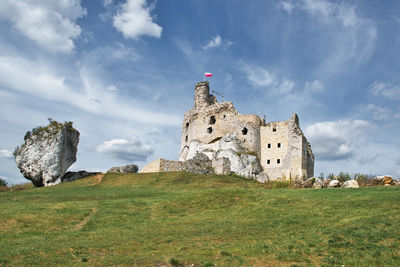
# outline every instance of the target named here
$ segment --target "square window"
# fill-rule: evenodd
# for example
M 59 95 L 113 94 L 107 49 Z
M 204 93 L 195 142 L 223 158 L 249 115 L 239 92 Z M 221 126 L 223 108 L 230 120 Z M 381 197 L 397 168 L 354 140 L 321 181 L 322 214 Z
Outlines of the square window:
M 270 164 L 270 160 L 268 158 L 267 163 L 268 164 Z
M 277 164 L 280 164 L 280 159 L 277 159 Z
M 275 132 L 276 132 L 276 127 L 273 127 L 272 131 Z
M 271 144 L 268 144 L 267 147 L 270 148 L 271 148 Z

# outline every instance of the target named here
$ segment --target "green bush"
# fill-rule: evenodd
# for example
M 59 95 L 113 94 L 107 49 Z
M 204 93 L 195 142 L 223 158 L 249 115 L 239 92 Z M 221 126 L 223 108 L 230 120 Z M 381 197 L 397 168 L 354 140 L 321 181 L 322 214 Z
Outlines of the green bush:
M 4 179 L 0 178 L 0 187 L 7 186 L 7 183 Z

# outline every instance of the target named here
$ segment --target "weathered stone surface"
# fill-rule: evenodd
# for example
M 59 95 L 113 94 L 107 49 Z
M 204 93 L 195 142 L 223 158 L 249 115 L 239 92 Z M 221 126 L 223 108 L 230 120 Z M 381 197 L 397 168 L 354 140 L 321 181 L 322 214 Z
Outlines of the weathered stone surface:
M 393 178 L 389 175 L 386 175 L 382 176 L 377 176 L 372 179 L 372 182 L 371 180 L 372 185 L 393 185 L 395 184 Z
M 317 189 L 321 188 L 324 188 L 325 186 L 325 185 L 324 181 L 319 178 L 315 178 L 315 180 L 312 187 L 315 188 L 319 188 Z
M 213 167 L 216 174 L 221 174 L 225 175 L 230 173 L 231 171 L 231 165 L 229 159 L 224 157 L 220 157 L 222 158 L 217 158 L 213 159 L 212 163 L 212 167 Z
M 357 181 L 355 180 L 348 180 L 344 182 L 341 187 L 344 188 L 359 188 L 359 185 Z
M 340 187 L 340 182 L 337 180 L 331 180 L 328 185 L 327 187 L 329 188 L 333 188 Z
M 209 174 L 214 173 L 214 169 L 213 169 L 211 160 L 207 156 L 202 153 L 198 153 L 193 159 L 188 160 L 184 162 L 178 161 L 166 160 L 161 158 L 147 164 L 140 172 L 143 173 L 163 172 L 180 171 L 184 171 L 202 174 Z
M 184 162 L 183 170 L 189 172 L 193 173 L 206 174 L 213 174 L 214 170 L 212 166 L 212 162 L 206 155 L 202 153 L 198 153 L 193 159 L 188 160 Z
M 250 178 L 254 178 L 262 172 L 262 168 L 257 157 L 246 153 L 246 149 L 243 147 L 242 143 L 238 137 L 234 135 L 228 134 L 219 140 L 211 144 L 203 144 L 194 140 L 189 146 L 187 155 L 185 159 L 189 160 L 194 156 L 201 153 L 207 156 L 212 162 L 217 161 L 222 158 L 226 158 L 229 162 L 230 170 L 224 169 L 226 173 L 232 172 L 242 176 Z M 228 164 L 224 167 L 227 168 Z M 218 163 L 214 163 L 215 166 Z
M 301 188 L 312 188 L 316 178 L 314 177 L 312 177 L 306 180 L 301 182 Z
M 35 186 L 45 186 L 54 185 L 62 182 L 61 179 L 67 170 L 76 160 L 77 147 L 79 140 L 79 132 L 72 127 L 72 122 L 59 123 L 50 119 L 49 125 L 45 127 L 39 127 L 27 132 L 25 136 L 25 143 L 14 152 L 15 161 L 17 165 L 24 177 L 32 181 Z
M 71 172 L 69 171 L 65 173 L 61 179 L 61 182 L 69 182 L 86 177 L 91 175 L 95 175 L 100 173 L 98 172 L 88 172 L 83 170 L 81 171 L 75 172 Z
M 133 165 L 128 165 L 113 167 L 108 170 L 108 173 L 137 173 L 138 171 L 138 167 L 139 166 L 131 164 Z
M 215 97 L 210 93 L 209 82 L 201 82 L 195 85 L 194 107 L 185 113 L 182 128 L 182 133 L 179 160 L 184 161 L 192 158 L 198 153 L 204 153 L 211 159 L 215 158 L 214 152 L 231 149 L 240 154 L 247 154 L 256 156 L 261 167 L 268 180 L 281 179 L 301 179 L 313 176 L 314 170 L 314 156 L 309 143 L 300 128 L 298 116 L 294 114 L 288 121 L 266 122 L 265 119 L 253 114 L 244 115 L 239 113 L 231 102 L 218 103 Z M 240 141 L 241 149 L 236 148 L 237 143 L 227 140 L 227 144 L 235 147 L 224 147 L 221 140 L 230 135 Z M 238 158 L 229 152 L 223 152 L 230 154 L 231 169 L 239 169 Z M 245 175 L 253 176 L 257 171 L 242 170 Z M 258 176 L 265 176 L 260 173 Z M 243 160 L 253 160 L 249 158 Z

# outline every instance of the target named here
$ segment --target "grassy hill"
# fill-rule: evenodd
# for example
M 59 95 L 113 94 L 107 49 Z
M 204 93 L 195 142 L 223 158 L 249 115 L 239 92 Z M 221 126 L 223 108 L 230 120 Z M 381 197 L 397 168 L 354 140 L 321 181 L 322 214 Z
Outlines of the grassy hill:
M 107 175 L 100 181 L 97 176 L 46 188 L 32 188 L 20 191 L 0 193 L 1 216 L 0 221 L 0 265 L 40 265 L 44 266 L 63 265 L 95 266 L 100 265 L 159 266 L 274 266 L 380 266 L 400 266 L 400 187 L 380 187 L 353 189 L 267 189 L 263 184 L 231 176 L 200 175 L 184 173 L 160 173 L 154 174 Z

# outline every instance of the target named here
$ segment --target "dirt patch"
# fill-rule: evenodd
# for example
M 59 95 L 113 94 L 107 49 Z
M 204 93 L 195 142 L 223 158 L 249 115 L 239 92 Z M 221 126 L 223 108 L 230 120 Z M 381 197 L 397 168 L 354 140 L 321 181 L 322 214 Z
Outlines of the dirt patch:
M 81 230 L 88 222 L 96 213 L 98 210 L 98 208 L 96 207 L 94 208 L 92 208 L 92 212 L 81 221 L 81 222 L 74 226 L 74 230 L 77 231 Z
M 94 184 L 91 185 L 97 185 L 101 183 L 103 178 L 104 178 L 105 174 L 103 173 L 102 173 L 95 175 L 94 180 L 95 178 L 95 180 Z

